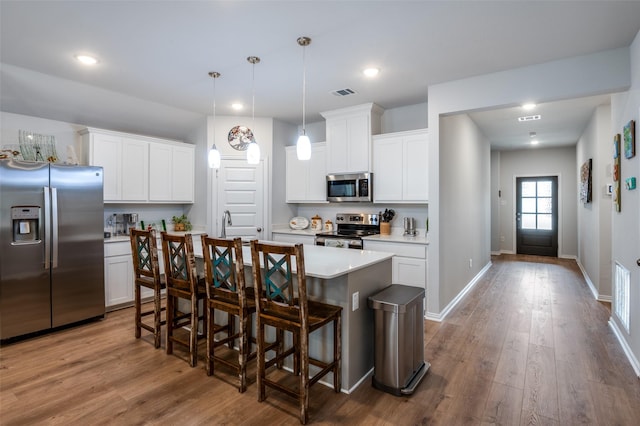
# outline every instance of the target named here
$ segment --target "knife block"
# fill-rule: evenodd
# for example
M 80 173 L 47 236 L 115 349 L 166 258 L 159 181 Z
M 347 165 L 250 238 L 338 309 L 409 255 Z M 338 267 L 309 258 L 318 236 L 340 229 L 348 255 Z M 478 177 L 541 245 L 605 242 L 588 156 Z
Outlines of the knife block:
M 381 222 L 380 225 L 380 234 L 383 235 L 390 235 L 390 222 Z

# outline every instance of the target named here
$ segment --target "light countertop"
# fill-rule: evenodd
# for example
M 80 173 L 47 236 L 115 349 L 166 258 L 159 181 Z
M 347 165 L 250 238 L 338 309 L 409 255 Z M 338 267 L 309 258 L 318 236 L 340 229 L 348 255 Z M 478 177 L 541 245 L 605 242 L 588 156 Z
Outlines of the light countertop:
M 113 236 L 109 238 L 105 238 L 104 241 L 106 243 L 127 242 L 131 241 L 129 235 L 119 235 L 117 236 Z M 194 238 L 199 238 L 199 235 L 204 233 L 204 231 L 189 231 L 188 233 L 192 234 Z M 183 235 L 187 233 L 187 232 L 168 231 L 169 234 L 176 235 Z M 157 239 L 159 239 L 161 234 L 160 232 L 156 232 Z
M 309 245 L 304 247 L 305 271 L 307 276 L 325 279 L 332 279 L 370 266 L 392 258 L 394 254 L 384 252 L 370 251 Z M 243 258 L 245 266 L 251 266 L 251 248 L 248 246 L 243 246 Z M 196 257 L 202 257 L 202 253 L 198 252 L 199 247 L 194 247 Z M 287 243 L 277 242 L 276 244 L 283 245 L 287 245 Z M 293 272 L 295 273 L 295 263 Z

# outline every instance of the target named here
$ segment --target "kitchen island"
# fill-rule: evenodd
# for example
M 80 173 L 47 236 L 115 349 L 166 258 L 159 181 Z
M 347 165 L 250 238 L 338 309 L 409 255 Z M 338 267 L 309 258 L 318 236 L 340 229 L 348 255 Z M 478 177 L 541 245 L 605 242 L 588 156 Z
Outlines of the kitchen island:
M 367 298 L 391 284 L 392 274 L 392 260 L 393 254 L 389 253 L 318 246 L 305 246 L 304 250 L 307 281 L 307 290 L 309 299 L 342 306 L 342 392 L 350 393 L 371 374 L 374 364 L 374 332 L 373 313 L 367 306 Z M 329 360 L 333 353 L 333 327 L 327 326 L 311 334 L 310 339 L 310 356 L 320 359 Z M 251 247 L 243 246 L 243 255 L 247 285 L 252 285 Z M 202 257 L 200 244 L 193 244 L 197 257 Z M 331 385 L 333 380 L 331 375 L 327 375 L 322 379 Z

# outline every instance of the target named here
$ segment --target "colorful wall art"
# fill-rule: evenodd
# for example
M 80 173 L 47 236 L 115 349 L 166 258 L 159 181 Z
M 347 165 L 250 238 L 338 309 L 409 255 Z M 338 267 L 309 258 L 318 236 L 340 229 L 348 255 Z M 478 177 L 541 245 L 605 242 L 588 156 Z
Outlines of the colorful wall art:
M 620 168 L 621 164 L 621 151 L 620 153 L 621 135 L 617 133 L 614 137 L 613 148 L 613 178 L 614 182 L 613 187 L 613 200 L 616 212 L 621 212 L 621 172 Z
M 623 143 L 624 148 L 625 158 L 629 159 L 635 156 L 635 120 L 631 120 L 623 127 L 623 137 L 624 145 Z

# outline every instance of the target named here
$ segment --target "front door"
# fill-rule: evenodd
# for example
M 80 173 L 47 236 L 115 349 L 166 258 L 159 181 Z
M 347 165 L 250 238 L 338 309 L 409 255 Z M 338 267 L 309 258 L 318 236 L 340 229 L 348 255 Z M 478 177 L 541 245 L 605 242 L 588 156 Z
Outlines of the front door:
M 216 236 L 220 236 L 222 228 L 222 218 L 225 211 L 229 211 L 231 218 L 232 225 L 225 224 L 227 238 L 240 237 L 246 240 L 255 239 L 264 239 L 265 219 L 265 201 L 266 175 L 263 159 L 256 165 L 251 165 L 243 158 L 234 159 L 224 158 L 221 165 L 217 185 L 217 205 L 213 228 L 216 232 Z
M 545 177 L 521 177 L 516 179 L 516 225 L 517 253 L 558 257 L 558 191 L 557 176 L 547 176 Z

